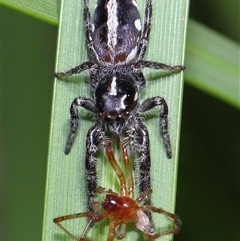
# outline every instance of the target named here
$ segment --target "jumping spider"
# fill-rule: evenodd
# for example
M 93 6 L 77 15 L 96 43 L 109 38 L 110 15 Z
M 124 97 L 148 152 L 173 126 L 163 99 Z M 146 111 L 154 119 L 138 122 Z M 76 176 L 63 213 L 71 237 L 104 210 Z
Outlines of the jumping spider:
M 143 192 L 138 198 L 134 200 L 134 185 L 131 166 L 129 160 L 127 151 L 122 144 L 123 160 L 126 174 L 124 176 L 123 172 L 115 159 L 111 146 L 111 142 L 108 142 L 106 146 L 106 151 L 108 159 L 120 182 L 120 195 L 117 193 L 110 190 L 107 191 L 101 187 L 96 188 L 99 194 L 105 194 L 106 196 L 100 207 L 99 203 L 95 202 L 93 204 L 92 211 L 64 216 L 56 218 L 53 221 L 64 231 L 74 239 L 78 241 L 88 241 L 85 237 L 87 231 L 92 223 L 100 222 L 105 219 L 109 219 L 109 232 L 107 241 L 111 241 L 115 238 L 120 239 L 124 238 L 126 234 L 127 223 L 135 222 L 136 228 L 143 232 L 143 233 L 148 239 L 153 240 L 161 236 L 171 234 L 177 234 L 180 230 L 182 222 L 180 218 L 176 215 L 168 212 L 160 208 L 148 205 L 141 206 L 140 204 L 151 196 L 152 190 L 150 189 Z M 63 221 L 81 217 L 87 217 L 89 220 L 80 238 L 80 239 L 71 234 L 67 229 L 62 226 L 61 222 Z M 146 213 L 147 211 L 162 214 L 173 220 L 174 226 L 172 229 L 159 232 L 155 232 L 154 226 L 150 218 Z
M 65 150 L 66 155 L 70 152 L 79 124 L 79 118 L 78 105 L 93 113 L 96 118 L 96 122 L 88 131 L 86 143 L 86 162 L 87 188 L 88 207 L 91 211 L 97 189 L 96 160 L 96 153 L 101 147 L 105 147 L 108 140 L 113 137 L 118 138 L 123 137 L 128 146 L 128 149 L 131 153 L 138 154 L 140 194 L 151 188 L 150 181 L 150 161 L 149 138 L 148 131 L 141 121 L 140 114 L 150 110 L 157 106 L 161 106 L 159 115 L 160 119 L 159 125 L 168 158 L 172 158 L 172 152 L 168 130 L 168 108 L 164 99 L 159 96 L 149 98 L 140 103 L 139 98 L 140 92 L 144 89 L 146 82 L 143 74 L 141 68 L 162 69 L 174 73 L 182 71 L 185 67 L 180 65 L 172 66 L 156 62 L 143 60 L 148 42 L 150 31 L 150 27 L 152 12 L 152 0 L 146 0 L 145 15 L 143 26 L 141 24 L 139 11 L 135 0 L 98 0 L 94 16 L 92 23 L 91 19 L 88 0 L 83 0 L 84 6 L 84 19 L 87 44 L 92 61 L 87 61 L 65 72 L 60 72 L 55 74 L 56 78 L 65 79 L 74 74 L 78 74 L 88 69 L 90 73 L 90 84 L 94 94 L 94 98 L 78 97 L 73 100 L 70 109 L 71 118 L 70 125 L 71 126 Z M 150 200 L 145 203 L 150 205 Z

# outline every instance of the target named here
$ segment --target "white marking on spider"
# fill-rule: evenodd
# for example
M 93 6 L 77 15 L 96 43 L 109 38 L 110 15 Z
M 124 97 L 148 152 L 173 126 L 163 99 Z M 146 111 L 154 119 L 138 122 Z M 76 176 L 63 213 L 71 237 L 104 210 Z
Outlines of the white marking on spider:
M 108 45 L 113 52 L 114 50 L 114 48 L 117 43 L 117 29 L 118 25 L 117 12 L 118 9 L 116 0 L 111 0 L 107 3 L 108 21 L 107 19 L 108 33 Z
M 125 62 L 128 62 L 132 60 L 136 57 L 138 47 L 137 49 L 137 46 L 133 49 L 132 50 L 128 55 Z
M 124 103 L 125 98 L 126 100 L 127 95 L 125 94 L 121 99 L 121 104 L 120 105 L 121 109 L 126 109 L 126 105 Z
M 134 24 L 136 28 L 136 29 L 140 31 L 142 29 L 141 24 L 141 23 L 140 19 L 136 19 L 134 23 Z
M 114 77 L 113 78 L 111 84 L 111 89 L 109 93 L 111 95 L 117 96 L 115 95 L 117 95 L 116 84 L 116 79 L 118 78 Z
M 91 29 L 93 33 L 95 30 L 95 25 L 93 24 L 91 24 Z
M 137 10 L 138 8 L 138 6 L 135 0 L 132 0 L 132 4 L 136 6 Z
M 136 92 L 134 97 L 134 101 L 136 101 L 138 98 L 139 97 L 137 92 Z

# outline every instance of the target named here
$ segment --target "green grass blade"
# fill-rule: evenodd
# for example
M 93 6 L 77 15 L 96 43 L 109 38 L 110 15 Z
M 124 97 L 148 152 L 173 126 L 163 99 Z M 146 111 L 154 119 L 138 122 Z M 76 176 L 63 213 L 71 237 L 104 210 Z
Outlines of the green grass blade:
M 194 21 L 190 21 L 188 25 L 188 31 L 186 53 L 186 65 L 187 67 L 185 76 L 185 80 L 190 84 L 224 101 L 225 101 L 234 106 L 240 108 L 240 104 L 239 97 L 240 93 L 239 74 L 239 45 L 202 25 L 201 25 Z
M 33 0 L 35 1 L 29 0 L 2 0 L 1 3 L 2 4 L 10 8 L 12 8 L 18 11 L 22 12 L 31 16 L 50 23 L 56 25 L 58 24 L 59 18 L 60 1 L 58 0 Z
M 69 128 L 69 108 L 72 101 L 76 96 L 90 96 L 89 86 L 84 79 L 89 76 L 87 71 L 80 75 L 72 77 L 67 81 L 55 80 L 53 102 L 47 179 L 43 235 L 43 241 L 58 240 L 72 240 L 51 221 L 56 217 L 68 214 L 86 211 L 85 167 L 85 141 L 88 128 L 94 123 L 88 119 L 81 119 L 79 130 L 71 153 L 67 156 L 63 153 L 65 143 Z M 173 212 L 175 204 L 176 182 L 177 165 L 179 141 L 181 108 L 182 98 L 183 73 L 163 77 L 158 71 L 149 70 L 145 71 L 148 81 L 147 89 L 142 97 L 146 98 L 151 96 L 162 95 L 169 104 L 170 130 L 173 148 L 173 159 L 168 161 L 158 128 L 158 119 L 155 111 L 155 118 L 149 118 L 145 121 L 150 133 L 152 164 L 152 186 L 154 191 L 152 196 L 153 204 Z M 181 0 L 154 1 L 154 8 L 151 37 L 146 59 L 164 62 L 170 64 L 182 64 L 184 60 L 186 27 L 188 7 L 188 2 Z M 88 59 L 84 36 L 83 21 L 83 1 L 75 0 L 62 1 L 59 31 L 56 70 L 63 71 Z M 100 160 L 98 164 L 99 184 L 107 189 L 111 188 L 117 191 L 113 181 L 114 175 L 113 171 L 105 160 Z M 89 237 L 93 240 L 105 240 L 108 232 L 106 224 L 102 223 L 90 230 Z M 83 219 L 67 221 L 63 224 L 73 233 L 79 237 L 87 221 Z M 125 240 L 142 240 L 143 236 L 131 229 L 133 232 L 128 231 Z M 156 226 L 166 227 L 166 220 L 156 219 Z M 139 5 L 142 13 L 145 5 L 143 0 Z M 172 240 L 172 236 L 162 238 L 162 240 Z M 80 110 L 81 116 L 84 116 L 85 112 Z

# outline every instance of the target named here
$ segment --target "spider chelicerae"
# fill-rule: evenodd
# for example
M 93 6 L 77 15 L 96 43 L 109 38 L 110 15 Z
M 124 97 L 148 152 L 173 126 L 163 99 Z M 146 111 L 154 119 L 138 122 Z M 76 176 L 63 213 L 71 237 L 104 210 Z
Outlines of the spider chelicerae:
M 140 115 L 160 105 L 159 119 L 160 117 L 159 125 L 168 158 L 172 158 L 172 151 L 168 129 L 168 108 L 167 104 L 163 98 L 159 96 L 148 98 L 140 103 L 140 92 L 144 89 L 146 82 L 141 68 L 162 69 L 172 73 L 176 73 L 182 71 L 185 67 L 181 65 L 170 66 L 166 64 L 144 60 L 144 57 L 149 38 L 152 12 L 152 0 L 146 0 L 145 15 L 143 25 L 141 23 L 139 11 L 135 0 L 98 0 L 97 3 L 93 20 L 91 20 L 88 0 L 83 0 L 84 8 L 84 20 L 86 36 L 86 40 L 90 56 L 92 60 L 83 63 L 65 72 L 59 72 L 54 75 L 58 78 L 65 79 L 74 74 L 78 74 L 88 69 L 90 73 L 90 83 L 94 98 L 78 97 L 73 100 L 70 109 L 71 118 L 70 123 L 70 130 L 65 150 L 66 155 L 70 152 L 79 124 L 79 116 L 78 107 L 80 106 L 93 113 L 96 121 L 94 125 L 88 131 L 86 142 L 86 155 L 85 159 L 87 182 L 87 189 L 88 209 L 92 210 L 95 195 L 97 190 L 96 157 L 96 152 L 101 148 L 106 146 L 109 139 L 123 139 L 128 148 L 128 151 L 135 155 L 134 163 L 138 163 L 139 188 L 140 194 L 151 188 L 150 179 L 150 154 L 148 130 L 142 122 Z M 146 200 L 145 203 L 150 205 L 150 200 Z
M 168 212 L 160 208 L 148 205 L 139 205 L 149 198 L 153 190 L 149 189 L 139 195 L 138 199 L 134 199 L 134 184 L 131 166 L 129 160 L 127 151 L 122 144 L 121 146 L 123 155 L 123 161 L 125 169 L 125 174 L 115 159 L 112 149 L 112 143 L 108 142 L 106 146 L 106 151 L 109 162 L 114 170 L 117 177 L 120 183 L 120 195 L 112 190 L 106 190 L 101 187 L 97 187 L 97 192 L 106 196 L 101 205 L 97 202 L 93 203 L 92 211 L 63 216 L 54 219 L 53 221 L 64 231 L 74 239 L 78 241 L 88 241 L 85 237 L 88 230 L 91 226 L 92 223 L 97 223 L 107 219 L 109 220 L 109 232 L 107 241 L 112 241 L 114 238 L 119 239 L 125 238 L 127 225 L 129 223 L 134 222 L 137 229 L 143 232 L 143 233 L 148 239 L 153 240 L 164 235 L 173 234 L 177 234 L 180 230 L 182 224 L 181 220 L 177 215 Z M 81 217 L 87 217 L 89 220 L 80 238 L 76 237 L 67 230 L 60 222 L 71 219 L 79 218 Z M 152 212 L 165 215 L 168 218 L 173 220 L 173 228 L 159 232 L 155 232 L 155 229 L 150 217 L 145 212 Z

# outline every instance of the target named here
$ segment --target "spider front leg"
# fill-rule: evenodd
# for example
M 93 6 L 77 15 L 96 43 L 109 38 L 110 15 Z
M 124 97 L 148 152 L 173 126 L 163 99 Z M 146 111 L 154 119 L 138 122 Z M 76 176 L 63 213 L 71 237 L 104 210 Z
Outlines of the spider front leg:
M 146 99 L 141 105 L 139 109 L 139 112 L 144 112 L 150 110 L 159 105 L 161 107 L 159 115 L 160 118 L 159 127 L 161 131 L 164 144 L 166 149 L 167 157 L 170 158 L 172 157 L 172 151 L 169 133 L 168 132 L 168 108 L 167 104 L 163 98 L 158 96 L 156 97 L 154 97 Z
M 79 123 L 79 115 L 78 108 L 76 107 L 80 106 L 92 112 L 96 113 L 97 110 L 94 102 L 92 99 L 83 97 L 78 97 L 76 98 L 75 98 L 71 105 L 70 110 L 71 119 L 70 120 L 70 130 L 67 141 L 65 149 L 65 153 L 68 154 L 71 150 L 72 144 L 75 138 Z

